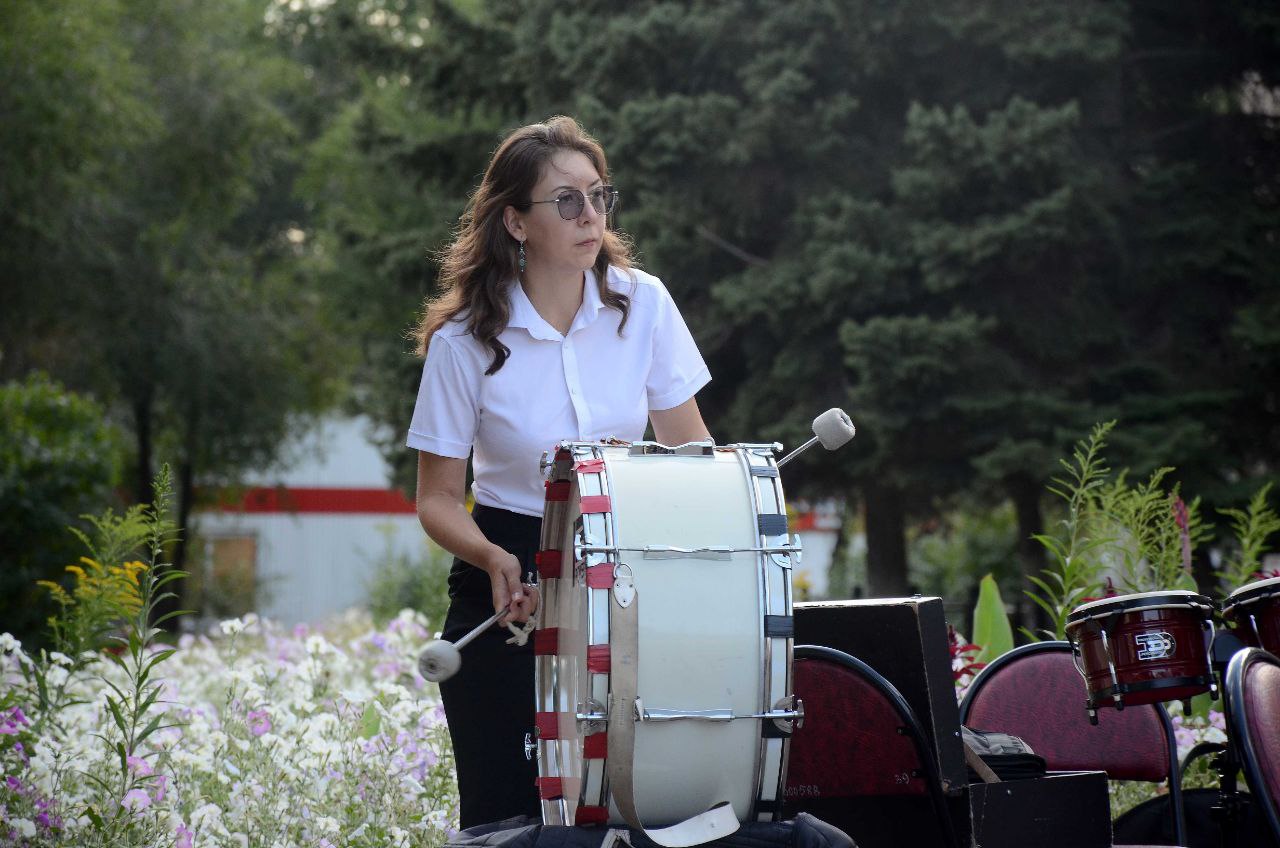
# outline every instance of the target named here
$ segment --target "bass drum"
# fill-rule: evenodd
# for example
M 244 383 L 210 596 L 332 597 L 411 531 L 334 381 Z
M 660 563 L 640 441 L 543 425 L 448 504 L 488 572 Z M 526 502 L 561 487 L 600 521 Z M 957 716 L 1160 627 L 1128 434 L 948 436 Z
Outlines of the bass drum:
M 1183 589 L 1115 596 L 1083 604 L 1069 614 L 1065 630 L 1079 671 L 1086 682 L 1087 694 L 1086 706 L 1093 721 L 1098 707 L 1118 708 L 1187 699 L 1204 692 L 1217 692 L 1207 650 L 1213 634 L 1213 603 L 1206 597 Z
M 1249 646 L 1262 648 L 1275 655 L 1280 656 L 1280 576 L 1252 582 L 1231 593 L 1223 603 L 1223 617 L 1233 628 L 1235 633 Z
M 791 695 L 792 606 L 791 569 L 800 553 L 788 534 L 785 505 L 772 445 L 712 446 L 709 442 L 669 448 L 649 443 L 565 443 L 544 464 L 548 479 L 538 568 L 542 601 L 535 633 L 537 728 L 528 750 L 537 755 L 543 819 L 546 824 L 624 824 L 629 806 L 646 827 L 680 822 L 727 801 L 739 821 L 770 820 L 779 815 L 789 733 L 796 713 Z

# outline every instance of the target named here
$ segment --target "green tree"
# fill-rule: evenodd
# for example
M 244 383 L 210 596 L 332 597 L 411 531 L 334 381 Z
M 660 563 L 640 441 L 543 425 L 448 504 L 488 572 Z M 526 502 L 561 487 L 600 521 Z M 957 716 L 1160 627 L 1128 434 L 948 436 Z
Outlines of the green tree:
M 156 116 L 140 95 L 141 78 L 120 35 L 127 18 L 125 5 L 118 1 L 53 0 L 47 3 L 0 3 L 0 172 L 3 176 L 3 201 L 0 205 L 0 293 L 5 307 L 0 312 L 0 378 L 17 378 L 38 367 L 60 372 L 75 358 L 85 266 L 95 252 L 82 236 L 88 210 L 127 178 L 117 169 L 116 151 L 155 127 Z
M 83 117 L 35 107 L 24 95 L 11 95 L 31 121 L 16 155 L 31 157 L 30 180 L 66 183 L 57 208 L 45 213 L 31 188 L 16 210 L 49 243 L 74 234 L 74 263 L 25 248 L 22 229 L 1 234 L 2 249 L 31 259 L 19 269 L 35 281 L 57 281 L 18 305 L 17 321 L 44 315 L 53 328 L 48 333 L 39 321 L 3 340 L 15 368 L 45 361 L 74 386 L 92 386 L 128 422 L 132 436 L 132 498 L 147 503 L 157 456 L 170 457 L 175 468 L 179 523 L 188 523 L 197 477 L 215 484 L 271 459 L 299 416 L 331 405 L 345 379 L 351 357 L 329 297 L 317 287 L 308 267 L 323 261 L 318 245 L 305 239 L 306 209 L 293 197 L 293 183 L 300 166 L 298 123 L 308 106 L 305 72 L 263 30 L 263 6 L 254 0 L 212 4 L 185 1 L 160 5 L 129 0 L 103 5 L 67 0 L 50 19 L 38 13 L 16 14 L 4 35 L 18 44 L 37 41 L 37 89 L 44 95 L 104 80 L 110 98 Z M 62 72 L 56 57 L 73 52 L 58 21 L 77 29 L 81 13 L 93 28 L 88 44 L 102 46 L 92 61 L 76 56 Z M 41 146 L 65 153 L 42 160 Z

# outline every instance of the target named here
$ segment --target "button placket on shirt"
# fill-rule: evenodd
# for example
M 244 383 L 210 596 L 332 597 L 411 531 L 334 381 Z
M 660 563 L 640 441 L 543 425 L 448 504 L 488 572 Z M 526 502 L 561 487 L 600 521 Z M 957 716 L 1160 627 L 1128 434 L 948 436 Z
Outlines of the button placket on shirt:
M 561 347 L 563 371 L 571 402 L 576 414 L 578 425 L 578 439 L 586 439 L 592 425 L 590 412 L 585 400 L 580 376 L 575 348 L 572 342 L 572 329 L 569 334 L 565 336 L 561 343 Z

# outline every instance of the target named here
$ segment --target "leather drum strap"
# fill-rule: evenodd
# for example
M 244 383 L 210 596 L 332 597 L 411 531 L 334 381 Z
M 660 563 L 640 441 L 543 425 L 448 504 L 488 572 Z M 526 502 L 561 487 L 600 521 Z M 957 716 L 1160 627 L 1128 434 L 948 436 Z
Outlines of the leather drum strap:
M 638 720 L 638 594 L 632 590 L 625 606 L 619 603 L 619 592 L 612 593 L 610 624 L 610 694 L 608 715 L 606 772 L 613 803 L 627 824 L 664 848 L 690 848 L 732 834 L 740 827 L 730 803 L 723 802 L 698 815 L 669 827 L 652 830 L 644 828 L 635 809 L 633 775 L 636 724 Z

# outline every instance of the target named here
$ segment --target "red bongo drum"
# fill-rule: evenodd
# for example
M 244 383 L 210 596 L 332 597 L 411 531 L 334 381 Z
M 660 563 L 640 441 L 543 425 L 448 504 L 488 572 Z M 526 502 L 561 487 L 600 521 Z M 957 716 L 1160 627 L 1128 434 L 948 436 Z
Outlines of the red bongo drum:
M 1235 633 L 1249 646 L 1262 648 L 1280 657 L 1280 576 L 1252 582 L 1231 593 L 1223 603 L 1223 617 L 1233 628 Z
M 1077 667 L 1085 681 L 1087 692 L 1086 705 L 1091 722 L 1096 723 L 1098 706 L 1115 708 L 1187 699 L 1207 691 L 1217 694 L 1208 649 L 1213 634 L 1212 603 L 1207 597 L 1183 589 L 1116 596 L 1080 605 L 1069 614 L 1066 629 Z

